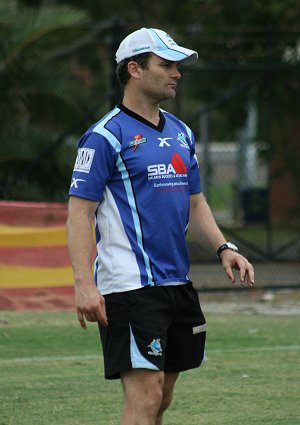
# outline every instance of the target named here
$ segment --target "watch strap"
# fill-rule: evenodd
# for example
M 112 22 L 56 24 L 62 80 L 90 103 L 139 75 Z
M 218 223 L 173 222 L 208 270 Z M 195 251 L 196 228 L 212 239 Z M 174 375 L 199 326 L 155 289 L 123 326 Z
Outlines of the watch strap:
M 226 242 L 219 247 L 217 251 L 217 256 L 221 262 L 221 254 L 224 250 L 229 249 L 235 252 L 238 252 L 238 248 L 232 243 L 230 242 Z

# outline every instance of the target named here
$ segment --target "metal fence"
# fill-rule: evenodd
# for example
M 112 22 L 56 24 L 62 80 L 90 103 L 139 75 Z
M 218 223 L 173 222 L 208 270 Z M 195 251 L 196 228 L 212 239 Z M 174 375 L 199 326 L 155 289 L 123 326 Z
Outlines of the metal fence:
M 200 109 L 193 114 L 187 113 L 192 128 L 200 141 L 196 146 L 201 169 L 202 186 L 217 221 L 227 238 L 239 246 L 241 252 L 255 264 L 258 287 L 300 287 L 300 233 L 299 224 L 291 223 L 288 218 L 288 214 L 283 214 L 284 219 L 280 221 L 273 221 L 270 211 L 270 163 L 261 159 L 271 146 L 271 137 L 264 140 L 256 140 L 255 128 L 258 120 L 255 104 L 248 104 L 248 114 L 244 127 L 237 135 L 236 140 L 211 140 L 209 134 L 213 111 L 249 90 L 259 81 L 262 87 L 268 85 L 268 105 L 272 103 L 272 81 L 280 81 L 281 88 L 286 87 L 287 97 L 300 99 L 300 90 L 298 85 L 292 84 L 284 77 L 290 72 L 299 75 L 300 67 L 298 63 L 275 63 L 271 52 L 283 43 L 288 46 L 292 43 L 298 46 L 297 42 L 300 32 L 289 32 L 280 35 L 264 32 L 242 33 L 239 28 L 235 31 L 196 33 L 192 34 L 189 30 L 182 31 L 182 36 L 189 37 L 202 56 L 198 66 L 186 71 L 180 85 L 182 89 L 178 94 L 173 111 L 186 121 L 184 108 L 191 103 Z M 107 89 L 81 119 L 68 129 L 52 144 L 41 150 L 25 169 L 5 188 L 4 193 L 13 192 L 13 187 L 49 156 L 84 124 L 97 119 L 104 106 L 109 108 L 108 102 L 114 103 L 120 98 L 119 87 L 114 75 L 115 65 L 113 56 L 124 28 L 120 29 L 117 22 L 111 26 L 110 36 L 97 38 L 77 54 L 83 61 L 90 48 L 94 56 L 96 51 L 102 52 L 98 59 L 101 63 L 109 58 L 111 63 L 107 83 Z M 192 262 L 191 276 L 199 288 L 228 288 L 228 281 L 224 276 L 216 259 L 190 240 L 189 242 Z M 189 78 L 206 79 L 208 85 L 231 74 L 239 76 L 234 82 L 229 81 L 219 92 L 219 97 L 205 105 L 206 100 L 197 95 L 191 102 L 188 95 L 195 88 Z M 261 45 L 262 56 L 247 55 L 252 38 L 257 43 L 258 34 Z M 248 39 L 246 44 L 240 43 L 240 48 L 229 52 L 228 47 L 235 45 L 231 41 L 242 40 L 244 36 Z M 279 207 L 284 210 L 289 207 L 283 203 Z M 250 99 L 245 96 L 243 100 L 246 104 Z M 267 117 L 266 128 L 271 123 Z M 128 28 L 126 33 L 135 28 Z
M 268 148 L 267 143 L 260 141 L 253 141 L 245 146 L 241 140 L 224 142 L 211 142 L 206 140 L 205 143 L 197 143 L 197 151 L 202 177 L 203 190 L 213 211 L 216 220 L 227 238 L 239 246 L 240 252 L 248 258 L 254 264 L 256 272 L 256 287 L 267 289 L 277 289 L 300 288 L 300 249 L 299 226 L 288 222 L 288 220 L 277 223 L 272 222 L 269 199 L 270 194 L 269 177 L 269 163 L 260 159 L 260 152 Z M 233 289 L 223 272 L 218 261 L 208 252 L 200 248 L 193 240 L 189 241 L 192 265 L 191 270 L 191 276 L 200 291 L 216 289 Z

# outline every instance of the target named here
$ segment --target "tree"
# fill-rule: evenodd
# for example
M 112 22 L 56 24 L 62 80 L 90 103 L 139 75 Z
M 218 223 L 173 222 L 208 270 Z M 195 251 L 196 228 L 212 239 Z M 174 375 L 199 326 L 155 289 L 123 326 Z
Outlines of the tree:
M 69 62 L 57 54 L 63 47 L 80 40 L 87 32 L 85 26 L 89 21 L 86 13 L 68 6 L 43 6 L 36 8 L 25 6 L 16 0 L 0 0 L 0 94 L 1 98 L 0 107 L 1 132 L 0 137 L 0 188 L 4 191 L 22 172 L 41 150 L 55 141 L 61 132 L 83 113 L 86 100 L 85 92 L 79 80 L 72 74 Z M 23 181 L 13 188 L 13 192 L 3 193 L 4 197 L 29 200 L 64 200 L 70 176 L 70 161 L 67 157 L 75 155 L 74 148 L 64 144 L 60 149 L 37 165 L 32 172 L 24 177 Z
M 82 113 L 83 109 L 98 99 L 100 93 L 106 92 L 110 86 L 112 57 L 114 53 L 111 42 L 112 33 L 109 27 L 116 14 L 125 26 L 124 35 L 142 26 L 162 28 L 171 33 L 178 42 L 193 48 L 199 52 L 200 60 L 194 68 L 184 71 L 175 105 L 171 105 L 181 117 L 191 125 L 197 134 L 199 111 L 209 105 L 212 123 L 211 138 L 217 140 L 234 139 L 237 130 L 243 127 L 246 117 L 245 109 L 249 102 L 255 102 L 259 115 L 258 139 L 271 141 L 271 155 L 280 155 L 280 145 L 285 138 L 283 126 L 279 128 L 271 123 L 279 123 L 283 115 L 289 115 L 289 120 L 299 115 L 300 108 L 299 63 L 299 35 L 300 4 L 292 0 L 234 0 L 228 3 L 221 0 L 152 1 L 140 0 L 112 0 L 106 3 L 95 0 L 63 0 L 68 6 L 45 6 L 60 2 L 52 0 L 23 0 L 23 6 L 17 0 L 0 0 L 0 31 L 1 39 L 0 62 L 0 91 L 4 130 L 1 136 L 1 160 L 0 183 L 13 179 L 19 169 L 24 167 L 39 149 L 52 140 Z M 37 189 L 41 197 L 43 192 L 38 188 L 56 177 L 54 186 L 65 194 L 74 157 L 61 150 L 68 149 L 68 143 L 64 143 L 55 156 L 44 158 L 41 168 L 35 167 L 27 184 L 27 191 L 22 190 L 19 195 L 23 197 L 29 190 L 33 191 L 38 180 Z M 85 85 L 83 91 L 70 70 L 76 68 L 76 79 L 86 73 L 92 81 L 91 90 Z M 91 42 L 83 45 L 82 34 L 96 33 L 100 25 L 106 28 L 99 37 L 90 38 Z M 53 200 L 59 191 L 51 188 L 47 196 Z M 292 170 L 287 157 L 281 169 Z M 298 188 L 299 171 L 295 170 L 293 180 Z M 59 172 L 53 173 L 53 167 L 59 164 Z M 70 5 L 82 8 L 86 13 L 76 10 Z M 74 156 L 75 141 L 71 150 Z M 88 21 L 87 14 L 94 18 Z M 293 102 L 289 101 L 293 92 Z

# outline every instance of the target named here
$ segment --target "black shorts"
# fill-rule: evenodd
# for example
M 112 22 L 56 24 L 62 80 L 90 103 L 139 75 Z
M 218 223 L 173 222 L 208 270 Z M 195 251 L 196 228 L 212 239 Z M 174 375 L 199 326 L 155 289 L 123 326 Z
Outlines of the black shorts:
M 121 293 L 116 293 L 105 295 L 106 309 L 109 324 L 107 328 L 99 326 L 103 349 L 105 372 L 105 379 L 115 379 L 120 378 L 120 373 L 135 368 L 142 368 L 168 372 L 179 372 L 200 366 L 204 357 L 204 352 L 206 329 L 205 319 L 200 306 L 198 295 L 192 284 L 183 284 L 185 285 L 148 287 Z

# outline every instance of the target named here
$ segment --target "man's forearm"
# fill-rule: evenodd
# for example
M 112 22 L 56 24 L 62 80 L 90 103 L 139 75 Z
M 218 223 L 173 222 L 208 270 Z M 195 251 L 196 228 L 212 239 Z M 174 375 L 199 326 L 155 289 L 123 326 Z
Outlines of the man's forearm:
M 195 195 L 194 194 L 195 198 L 191 197 L 191 205 L 190 216 L 189 231 L 193 238 L 200 244 L 204 247 L 209 249 L 213 251 L 217 250 L 219 246 L 226 242 L 226 241 L 221 231 L 216 223 L 210 208 L 202 194 Z
M 82 208 L 82 204 L 81 200 L 75 198 L 70 200 L 69 207 L 69 213 L 67 222 L 68 246 L 72 266 L 74 275 L 75 284 L 82 284 L 86 282 L 91 282 L 93 279 L 92 267 L 93 263 L 93 241 L 91 224 L 92 218 L 92 214 L 89 210 Z M 84 208 L 87 203 L 83 203 Z
M 93 242 L 91 232 L 91 227 L 86 225 L 81 221 L 80 226 L 76 225 L 76 219 L 72 218 L 72 219 L 69 218 L 67 223 L 68 239 L 68 247 L 74 276 L 75 284 L 80 284 L 89 281 L 92 275 L 92 262 Z
M 73 271 L 75 283 L 75 303 L 78 319 L 82 328 L 86 328 L 85 319 L 89 322 L 99 322 L 103 326 L 107 326 L 108 322 L 105 306 L 105 300 L 95 285 L 92 269 L 93 244 L 94 245 L 91 226 L 94 213 L 99 203 L 75 197 L 71 197 L 69 203 L 69 209 L 67 225 L 68 237 L 68 245 Z

